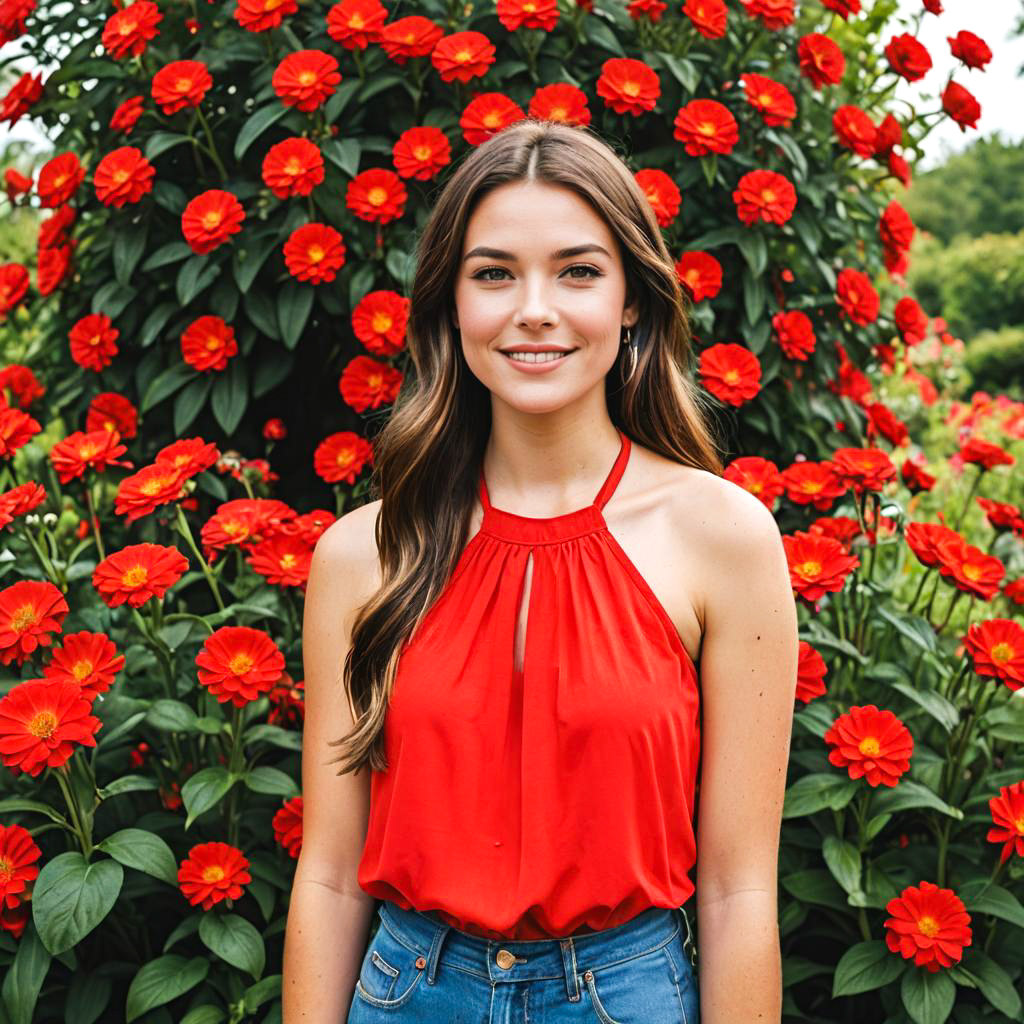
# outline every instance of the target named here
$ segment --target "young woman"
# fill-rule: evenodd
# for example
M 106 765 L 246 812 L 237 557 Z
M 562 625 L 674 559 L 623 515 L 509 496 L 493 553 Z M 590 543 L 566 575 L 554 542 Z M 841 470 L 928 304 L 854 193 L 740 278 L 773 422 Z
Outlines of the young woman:
M 528 118 L 476 147 L 441 192 L 421 235 L 407 337 L 412 366 L 397 405 L 375 443 L 375 500 L 340 518 L 317 544 L 305 604 L 304 832 L 287 925 L 283 983 L 285 1024 L 385 1022 L 736 1024 L 781 1020 L 781 976 L 776 894 L 778 843 L 796 678 L 797 624 L 786 559 L 774 518 L 757 498 L 726 480 L 686 365 L 691 353 L 685 300 L 650 203 L 617 153 L 587 130 Z M 700 937 L 699 971 L 690 921 Z

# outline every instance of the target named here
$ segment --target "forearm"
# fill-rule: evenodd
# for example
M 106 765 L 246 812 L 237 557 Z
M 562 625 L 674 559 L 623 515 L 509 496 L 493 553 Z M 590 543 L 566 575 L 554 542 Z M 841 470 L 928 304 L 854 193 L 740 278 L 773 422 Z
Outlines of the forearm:
M 376 908 L 376 901 L 364 894 L 341 892 L 303 873 L 300 861 L 292 888 L 285 937 L 282 985 L 282 1024 L 340 1024 L 347 1019 L 352 996 L 365 951 L 370 927 Z
M 703 904 L 698 900 L 698 959 L 701 1024 L 780 1024 L 782 999 L 781 958 L 778 927 L 776 893 L 754 889 L 738 891 L 724 898 Z

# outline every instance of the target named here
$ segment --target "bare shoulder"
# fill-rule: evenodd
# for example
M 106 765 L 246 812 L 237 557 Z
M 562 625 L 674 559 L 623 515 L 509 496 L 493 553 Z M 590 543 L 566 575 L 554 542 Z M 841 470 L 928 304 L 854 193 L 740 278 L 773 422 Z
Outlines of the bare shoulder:
M 377 517 L 381 503 L 377 500 L 362 505 L 346 513 L 333 522 L 318 539 L 313 556 L 318 565 L 332 578 L 340 574 L 346 576 L 346 581 L 355 591 L 371 593 L 380 586 L 380 570 L 375 531 Z

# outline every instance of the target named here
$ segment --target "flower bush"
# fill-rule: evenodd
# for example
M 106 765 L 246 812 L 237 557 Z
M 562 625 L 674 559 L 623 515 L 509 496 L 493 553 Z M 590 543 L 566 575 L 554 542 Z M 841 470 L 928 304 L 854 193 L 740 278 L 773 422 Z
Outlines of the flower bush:
M 962 68 L 932 94 L 939 106 L 923 113 L 892 95 L 900 79 L 930 85 L 932 58 L 913 33 L 919 19 L 944 16 L 940 0 L 925 0 L 910 24 L 896 20 L 894 0 L 715 0 L 475 4 L 424 0 L 398 18 L 374 0 L 0 1 L 0 37 L 39 62 L 0 97 L 0 119 L 38 118 L 57 149 L 31 176 L 7 169 L 7 201 L 41 210 L 36 265 L 0 264 L 0 531 L 0 662 L 7 667 L 0 702 L 0 1006 L 11 1023 L 118 1019 L 193 1024 L 280 1019 L 280 961 L 291 869 L 301 849 L 301 602 L 315 541 L 338 514 L 364 496 L 373 460 L 372 426 L 393 404 L 410 369 L 405 349 L 411 252 L 434 190 L 460 155 L 525 116 L 593 127 L 618 146 L 652 205 L 692 304 L 695 377 L 720 403 L 731 448 L 726 474 L 777 514 L 800 616 L 800 657 L 779 871 L 786 1015 L 797 1019 L 943 1022 L 1020 1019 L 1024 869 L 1024 658 L 1021 484 L 1015 470 L 1024 424 L 1021 402 L 977 392 L 968 406 L 945 399 L 944 362 L 958 347 L 942 319 L 905 292 L 915 227 L 898 200 L 920 142 L 943 117 L 974 130 L 982 113 L 967 84 L 993 56 L 982 39 L 956 25 L 947 40 Z

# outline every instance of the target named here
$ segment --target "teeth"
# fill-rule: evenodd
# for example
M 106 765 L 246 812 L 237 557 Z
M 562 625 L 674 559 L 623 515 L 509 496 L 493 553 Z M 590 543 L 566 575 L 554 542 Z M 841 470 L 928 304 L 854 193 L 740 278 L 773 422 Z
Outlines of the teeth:
M 518 352 L 514 353 L 506 353 L 512 360 L 527 362 L 550 362 L 564 357 L 567 353 L 545 352 L 547 353 L 529 353 Z

